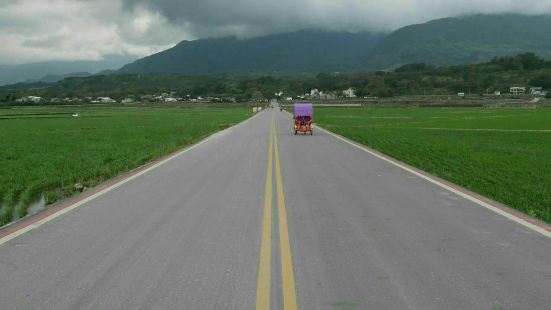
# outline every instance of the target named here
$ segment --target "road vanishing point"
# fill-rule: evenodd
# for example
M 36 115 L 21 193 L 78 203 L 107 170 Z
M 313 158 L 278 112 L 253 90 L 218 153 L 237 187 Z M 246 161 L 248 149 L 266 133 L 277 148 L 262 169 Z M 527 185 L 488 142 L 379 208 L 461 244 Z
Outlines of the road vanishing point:
M 285 310 L 304 309 L 551 309 L 551 242 L 549 226 L 540 223 L 539 228 L 496 211 L 384 159 L 327 132 L 315 129 L 313 135 L 294 135 L 290 114 L 272 108 L 168 158 L 123 178 L 82 198 L 69 201 L 53 210 L 5 228 L 0 233 L 0 309 L 94 309 L 281 309 Z

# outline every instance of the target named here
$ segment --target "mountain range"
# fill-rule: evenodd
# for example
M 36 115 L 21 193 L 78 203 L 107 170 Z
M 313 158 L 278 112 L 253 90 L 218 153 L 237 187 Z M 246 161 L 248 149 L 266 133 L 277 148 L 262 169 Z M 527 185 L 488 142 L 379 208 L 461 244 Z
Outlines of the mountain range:
M 127 55 L 108 55 L 101 60 L 79 61 L 55 61 L 31 63 L 16 65 L 0 65 L 0 85 L 17 83 L 54 82 L 69 77 L 79 77 L 99 73 L 105 70 L 112 69 L 117 69 L 127 63 L 136 59 L 138 57 Z
M 389 34 L 303 31 L 242 40 L 234 38 L 208 39 L 182 42 L 170 49 L 138 60 L 121 68 L 119 73 L 164 73 L 193 75 L 231 73 L 289 74 L 382 69 L 391 69 L 408 63 L 421 63 L 441 65 L 478 63 L 490 60 L 497 56 L 509 56 L 527 52 L 533 52 L 545 58 L 551 58 L 551 16 L 495 15 L 474 15 L 472 16 L 440 19 L 421 24 L 404 27 Z
M 364 61 L 365 57 L 386 35 L 365 32 L 353 33 L 310 31 L 291 32 L 244 40 L 233 38 L 207 39 L 192 41 L 184 41 L 172 48 L 156 54 L 138 60 L 123 67 L 119 72 L 124 73 L 174 73 L 190 75 L 233 73 L 293 74 L 300 73 L 343 71 L 351 70 Z
M 437 65 L 446 65 L 480 63 L 490 60 L 497 56 L 510 56 L 528 52 L 532 52 L 551 60 L 551 15 L 536 16 L 508 15 L 476 15 L 467 17 L 439 19 L 418 25 L 413 25 L 402 28 L 390 34 L 383 40 L 366 56 L 367 62 L 366 67 L 372 69 L 386 69 L 412 63 L 423 63 Z
M 440 19 L 421 24 L 407 26 L 390 33 L 301 31 L 240 40 L 234 37 L 201 39 L 192 41 L 183 41 L 169 49 L 129 63 L 129 56 L 114 56 L 102 62 L 60 62 L 29 64 L 17 66 L 0 66 L 0 85 L 18 82 L 51 82 L 70 76 L 85 76 L 86 72 L 104 74 L 132 74 L 136 73 L 198 75 L 263 75 L 270 74 L 277 75 L 368 70 L 384 70 L 396 68 L 404 64 L 419 63 L 442 65 L 481 63 L 498 56 L 511 56 L 526 52 L 531 52 L 551 60 L 551 16 L 499 15 L 473 15 L 469 16 Z M 101 71 L 114 68 L 114 71 Z

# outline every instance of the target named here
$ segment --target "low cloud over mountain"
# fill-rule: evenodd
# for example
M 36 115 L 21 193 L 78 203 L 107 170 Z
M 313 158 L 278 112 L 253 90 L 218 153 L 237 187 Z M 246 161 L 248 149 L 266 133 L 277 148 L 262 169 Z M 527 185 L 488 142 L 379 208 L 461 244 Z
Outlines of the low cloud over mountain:
M 518 13 L 536 15 L 551 13 L 551 0 L 443 0 L 437 1 L 423 0 L 234 0 L 49 0 L 3 0 L 0 9 L 0 64 L 18 64 L 30 62 L 60 60 L 100 60 L 106 55 L 130 55 L 143 56 L 166 49 L 184 39 L 227 36 L 250 37 L 268 34 L 303 30 L 388 32 L 407 25 L 443 17 L 482 13 L 494 14 L 505 13 Z

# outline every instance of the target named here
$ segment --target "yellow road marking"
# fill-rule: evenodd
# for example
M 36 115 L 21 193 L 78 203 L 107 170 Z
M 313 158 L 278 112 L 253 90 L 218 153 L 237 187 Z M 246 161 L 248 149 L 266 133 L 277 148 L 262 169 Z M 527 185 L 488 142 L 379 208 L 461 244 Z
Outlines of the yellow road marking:
M 279 149 L 277 138 L 277 132 L 275 124 L 275 116 L 272 116 L 269 143 L 269 147 L 264 204 L 264 210 L 262 228 L 260 258 L 257 289 L 257 297 L 256 310 L 270 310 L 271 249 L 272 229 L 272 210 L 273 188 L 273 178 L 274 158 L 275 156 L 275 175 L 278 207 L 279 237 L 281 268 L 281 275 L 283 302 L 283 310 L 297 310 L 297 305 L 296 290 L 294 276 L 286 210 L 285 198 L 282 179 Z
M 270 306 L 270 294 L 271 260 L 271 244 L 272 222 L 273 170 L 274 121 L 274 116 L 272 116 L 272 126 L 270 130 L 269 148 L 265 191 L 263 223 L 262 224 L 262 231 L 260 257 L 259 270 L 258 276 L 256 310 L 269 310 Z
M 277 138 L 277 131 L 273 123 L 275 155 L 275 169 L 277 194 L 279 221 L 279 236 L 282 279 L 283 305 L 283 310 L 297 310 L 297 302 L 295 284 L 293 268 L 291 251 L 288 227 L 285 201 L 282 178 L 280 161 L 279 148 Z

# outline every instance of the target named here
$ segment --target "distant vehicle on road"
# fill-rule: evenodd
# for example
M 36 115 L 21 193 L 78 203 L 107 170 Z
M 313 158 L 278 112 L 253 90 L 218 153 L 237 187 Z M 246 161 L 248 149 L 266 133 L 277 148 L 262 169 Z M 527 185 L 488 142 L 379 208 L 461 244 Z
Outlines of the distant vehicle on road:
M 295 103 L 293 108 L 294 128 L 295 136 L 299 132 L 306 134 L 308 131 L 312 136 L 313 132 L 312 124 L 313 118 L 313 105 L 310 103 Z

